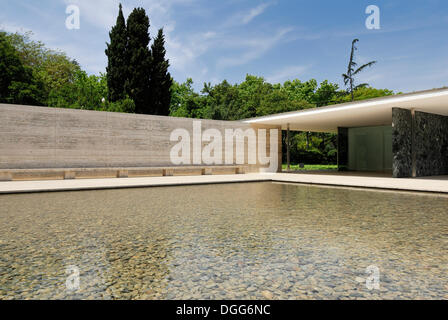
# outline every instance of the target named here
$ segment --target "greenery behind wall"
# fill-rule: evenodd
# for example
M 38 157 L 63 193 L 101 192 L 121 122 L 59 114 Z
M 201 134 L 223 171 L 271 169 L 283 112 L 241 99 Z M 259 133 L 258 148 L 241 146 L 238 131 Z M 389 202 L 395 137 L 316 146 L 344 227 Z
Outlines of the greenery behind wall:
M 0 102 L 7 103 L 118 112 L 152 114 L 194 118 L 225 120 L 235 120 L 284 112 L 320 107 L 326 105 L 385 96 L 394 94 L 391 90 L 371 88 L 366 84 L 347 90 L 340 89 L 338 85 L 327 80 L 320 83 L 313 79 L 306 81 L 294 80 L 276 84 L 269 83 L 262 77 L 247 75 L 243 83 L 231 84 L 225 80 L 218 84 L 204 83 L 203 89 L 197 93 L 193 88 L 193 80 L 189 78 L 183 83 L 175 81 L 168 72 L 169 62 L 165 57 L 166 53 L 163 29 L 158 30 L 157 36 L 152 42 L 149 31 L 150 23 L 144 9 L 136 7 L 125 22 L 120 6 L 116 24 L 110 31 L 110 41 L 106 46 L 105 52 L 108 57 L 107 72 L 99 75 L 89 75 L 72 59 L 63 52 L 49 49 L 42 42 L 31 40 L 32 33 L 23 34 L 0 32 Z M 291 132 L 291 163 L 332 164 L 336 163 L 336 135 L 324 133 Z M 348 70 L 353 66 L 353 55 L 355 48 L 353 43 Z M 284 154 L 286 151 L 286 136 L 283 132 Z

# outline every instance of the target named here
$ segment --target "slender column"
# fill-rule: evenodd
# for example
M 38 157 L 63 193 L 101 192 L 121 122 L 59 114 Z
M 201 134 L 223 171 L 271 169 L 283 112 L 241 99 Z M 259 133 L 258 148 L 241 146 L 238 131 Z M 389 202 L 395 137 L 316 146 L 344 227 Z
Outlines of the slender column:
M 288 122 L 287 127 L 287 170 L 290 171 L 290 125 Z
M 417 177 L 416 170 L 416 156 L 415 137 L 415 110 L 413 107 L 411 110 L 412 123 L 411 121 L 411 154 L 412 158 L 411 163 L 412 167 L 411 172 L 413 178 Z

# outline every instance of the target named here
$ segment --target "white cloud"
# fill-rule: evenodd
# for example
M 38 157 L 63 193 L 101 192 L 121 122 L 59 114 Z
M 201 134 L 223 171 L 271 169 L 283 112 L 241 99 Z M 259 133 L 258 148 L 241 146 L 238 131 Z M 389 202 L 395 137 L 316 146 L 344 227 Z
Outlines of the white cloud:
M 2 22 L 0 25 L 0 30 L 3 31 L 10 33 L 14 33 L 18 32 L 19 33 L 23 33 L 32 32 L 32 30 L 31 29 L 20 26 L 14 23 L 8 22 Z
M 171 10 L 174 5 L 187 5 L 192 3 L 196 0 L 165 0 L 161 1 L 145 0 L 131 0 L 127 1 L 117 0 L 64 0 L 67 5 L 72 4 L 78 5 L 80 9 L 81 19 L 88 22 L 89 24 L 108 31 L 115 24 L 118 12 L 119 4 L 121 2 L 123 9 L 123 13 L 126 18 L 135 7 L 143 7 L 150 18 L 151 27 L 156 26 L 157 29 L 168 23 L 172 23 L 171 18 Z
M 289 66 L 284 68 L 273 74 L 272 74 L 266 78 L 267 81 L 271 83 L 280 83 L 289 80 L 296 79 L 309 69 L 309 66 L 306 66 L 297 65 L 293 66 Z
M 231 16 L 230 20 L 226 20 L 226 16 L 219 18 L 218 23 L 211 26 L 207 24 L 201 29 L 200 19 L 207 19 L 212 15 L 216 14 L 213 9 L 196 0 L 92 0 L 64 0 L 60 9 L 61 17 L 55 20 L 61 20 L 61 28 L 31 28 L 35 33 L 35 39 L 44 41 L 49 47 L 64 50 L 70 57 L 75 59 L 90 73 L 104 72 L 107 60 L 104 54 L 105 42 L 109 42 L 108 32 L 115 23 L 118 12 L 119 2 L 123 4 L 123 12 L 126 19 L 134 7 L 144 7 L 150 19 L 152 38 L 156 33 L 158 28 L 163 27 L 166 41 L 167 57 L 170 61 L 170 72 L 180 80 L 186 76 L 194 78 L 196 83 L 211 81 L 216 82 L 223 77 L 222 67 L 237 66 L 243 65 L 260 57 L 280 42 L 285 40 L 285 36 L 293 29 L 288 28 L 280 29 L 269 34 L 259 33 L 256 29 L 254 34 L 249 35 L 250 30 L 246 29 L 239 30 L 231 27 L 243 27 L 265 12 L 272 2 L 261 4 L 251 9 Z M 79 6 L 81 18 L 81 30 L 74 32 L 67 32 L 64 27 L 65 15 L 64 5 L 74 4 Z M 188 15 L 189 19 L 199 19 L 187 33 L 178 27 L 175 18 L 182 19 L 182 15 Z M 29 30 L 18 25 L 4 23 L 4 29 L 11 31 Z M 225 27 L 219 25 L 220 20 L 234 23 Z M 218 51 L 224 52 L 230 49 L 237 54 L 228 56 Z M 54 16 L 55 12 L 47 12 L 50 16 Z M 205 54 L 217 52 L 211 56 Z M 30 26 L 24 22 L 24 27 Z
M 265 4 L 260 4 L 260 5 L 250 10 L 249 13 L 248 13 L 242 17 L 242 22 L 243 24 L 247 24 L 255 18 L 263 13 L 271 4 L 267 3 L 263 3 Z
M 263 3 L 253 8 L 248 11 L 242 11 L 237 13 L 233 15 L 224 23 L 224 27 L 230 27 L 235 26 L 246 25 L 249 23 L 258 16 L 264 13 L 267 8 L 273 4 L 271 3 Z
M 211 39 L 215 38 L 217 34 L 215 33 L 217 32 L 208 31 L 210 32 L 207 32 L 203 34 L 205 40 L 206 39 Z
M 65 5 L 76 5 L 80 8 L 81 29 L 83 23 L 86 22 L 98 28 L 108 30 L 115 23 L 118 12 L 118 9 L 120 1 L 118 0 L 97 0 L 93 1 L 85 0 L 65 0 Z M 126 6 L 123 6 L 123 10 L 125 10 Z
M 257 38 L 245 39 L 246 38 L 238 39 L 230 39 L 229 45 L 235 45 L 239 47 L 244 47 L 248 48 L 246 51 L 236 56 L 222 58 L 217 62 L 217 66 L 222 68 L 227 67 L 232 67 L 246 64 L 247 63 L 260 57 L 268 51 L 280 43 L 284 39 L 287 34 L 293 30 L 292 28 L 285 28 L 280 30 L 272 36 L 265 36 Z
M 181 37 L 173 36 L 171 32 L 166 32 L 166 44 L 167 56 L 170 61 L 172 67 L 181 71 L 185 71 L 189 67 L 203 54 L 208 51 L 213 44 L 210 40 L 211 39 L 211 35 L 207 33 L 202 33 L 190 35 L 185 37 Z

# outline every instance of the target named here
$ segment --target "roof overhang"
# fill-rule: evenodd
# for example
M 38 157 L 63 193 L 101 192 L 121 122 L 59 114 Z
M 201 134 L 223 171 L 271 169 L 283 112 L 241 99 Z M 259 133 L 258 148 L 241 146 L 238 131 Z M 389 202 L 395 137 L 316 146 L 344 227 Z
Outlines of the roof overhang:
M 443 115 L 448 116 L 448 88 L 437 89 L 384 97 L 317 108 L 284 113 L 249 119 L 244 120 L 245 123 L 281 126 L 283 130 L 287 128 L 288 123 L 291 130 L 301 131 L 322 132 L 337 132 L 337 127 L 354 127 L 392 125 L 392 108 L 401 108 Z

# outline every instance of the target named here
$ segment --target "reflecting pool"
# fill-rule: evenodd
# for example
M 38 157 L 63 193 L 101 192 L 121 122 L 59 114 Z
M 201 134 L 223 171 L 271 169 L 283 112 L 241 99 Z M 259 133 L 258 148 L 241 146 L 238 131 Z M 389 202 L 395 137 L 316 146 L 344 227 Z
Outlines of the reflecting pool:
M 191 186 L 30 194 L 0 195 L 0 299 L 355 299 L 448 299 L 448 197 L 426 194 L 372 191 L 273 183 L 252 183 Z

